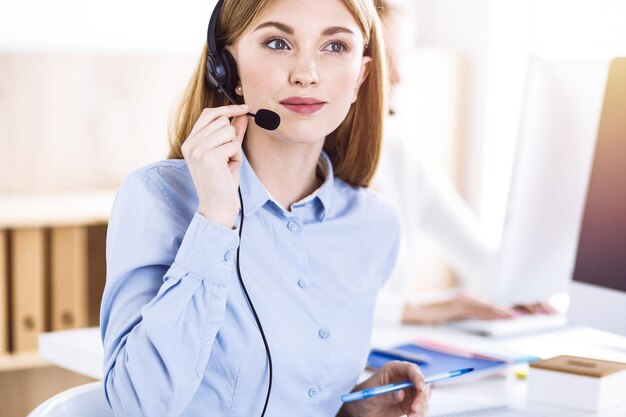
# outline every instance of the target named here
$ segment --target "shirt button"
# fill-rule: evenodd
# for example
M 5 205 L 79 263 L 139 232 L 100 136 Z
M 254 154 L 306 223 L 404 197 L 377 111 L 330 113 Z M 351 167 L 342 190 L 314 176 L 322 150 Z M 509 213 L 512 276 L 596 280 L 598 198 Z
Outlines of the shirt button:
M 227 251 L 224 256 L 224 261 L 229 261 L 234 258 L 234 253 L 231 251 Z
M 320 329 L 318 333 L 320 338 L 323 339 L 327 339 L 330 335 L 329 329 L 323 328 L 321 329 Z
M 298 225 L 297 223 L 293 221 L 289 221 L 287 225 L 287 226 L 290 231 L 294 231 L 298 230 Z
M 308 392 L 309 397 L 313 398 L 314 397 L 318 394 L 319 391 L 318 388 L 312 387 L 314 388 L 310 388 Z
M 308 288 L 308 286 L 309 286 L 307 281 L 303 279 L 299 279 L 301 280 L 298 280 L 298 286 L 301 288 Z

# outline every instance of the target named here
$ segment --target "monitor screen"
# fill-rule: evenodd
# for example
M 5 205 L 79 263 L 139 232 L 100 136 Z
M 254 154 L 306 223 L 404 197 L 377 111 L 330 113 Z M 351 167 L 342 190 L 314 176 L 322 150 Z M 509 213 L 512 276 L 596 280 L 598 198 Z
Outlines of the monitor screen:
M 574 281 L 583 282 L 607 288 L 626 292 L 626 58 L 616 58 L 611 64 L 607 81 L 603 105 L 596 143 L 595 151 L 581 226 L 574 272 Z
M 571 325 L 580 325 L 589 326 L 626 336 L 626 116 L 626 58 L 620 58 L 612 61 L 609 69 L 596 141 L 594 156 L 589 178 L 584 208 L 580 223 L 580 230 L 572 282 L 570 289 L 570 304 L 568 312 L 568 319 Z

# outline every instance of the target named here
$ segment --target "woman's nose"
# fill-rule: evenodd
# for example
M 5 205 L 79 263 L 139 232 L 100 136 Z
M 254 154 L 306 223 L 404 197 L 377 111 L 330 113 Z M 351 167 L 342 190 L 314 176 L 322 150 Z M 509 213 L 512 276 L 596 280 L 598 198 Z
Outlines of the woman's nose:
M 319 82 L 319 75 L 314 57 L 309 56 L 303 56 L 298 58 L 292 71 L 290 77 L 290 82 L 295 85 L 302 87 L 308 87 L 317 85 Z

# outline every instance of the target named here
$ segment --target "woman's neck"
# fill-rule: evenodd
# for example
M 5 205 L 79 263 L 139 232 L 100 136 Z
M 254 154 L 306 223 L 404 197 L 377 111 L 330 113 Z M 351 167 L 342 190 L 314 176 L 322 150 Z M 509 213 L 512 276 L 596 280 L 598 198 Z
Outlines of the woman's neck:
M 304 144 L 282 142 L 268 135 L 261 134 L 246 138 L 244 145 L 246 157 L 259 179 L 271 196 L 279 202 L 283 208 L 290 211 L 291 205 L 309 195 L 319 187 L 323 182 L 316 174 L 316 169 L 323 144 L 323 141 Z

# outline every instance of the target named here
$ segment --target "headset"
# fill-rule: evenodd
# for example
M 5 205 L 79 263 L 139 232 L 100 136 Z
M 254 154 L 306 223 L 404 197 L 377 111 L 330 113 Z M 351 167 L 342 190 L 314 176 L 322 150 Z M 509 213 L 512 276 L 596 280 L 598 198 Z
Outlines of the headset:
M 234 104 L 239 104 L 239 100 L 235 100 L 231 95 L 238 83 L 237 65 L 231 53 L 224 48 L 219 50 L 217 44 L 217 24 L 224 0 L 219 0 L 214 9 L 209 22 L 207 33 L 207 44 L 208 52 L 206 64 L 206 79 L 210 86 L 214 87 L 220 94 L 224 95 Z M 236 268 L 240 284 L 254 317 L 263 340 L 268 360 L 269 370 L 269 376 L 267 393 L 261 417 L 264 417 L 269 401 L 272 385 L 273 369 L 270 349 L 260 320 L 243 281 L 240 268 L 240 250 L 244 219 L 244 205 L 240 186 L 238 192 L 240 203 L 239 243 L 236 256 Z M 280 117 L 272 111 L 260 109 L 256 115 L 248 114 L 255 117 L 256 124 L 268 130 L 275 130 L 280 123 Z
M 238 80 L 238 75 L 237 66 L 234 58 L 230 52 L 224 48 L 220 50 L 217 45 L 217 25 L 224 0 L 219 0 L 216 5 L 210 19 L 207 32 L 207 42 L 208 54 L 206 62 L 206 78 L 207 82 L 222 94 L 226 96 L 233 104 L 241 104 L 240 101 L 233 98 L 232 94 L 237 86 Z
M 219 0 L 216 5 L 210 19 L 207 31 L 207 43 L 208 55 L 207 55 L 205 76 L 208 84 L 217 90 L 220 95 L 225 96 L 234 104 L 242 104 L 242 100 L 237 99 L 233 93 L 238 83 L 238 74 L 236 61 L 230 52 L 224 48 L 219 49 L 217 43 L 217 25 L 224 0 Z M 259 109 L 256 114 L 248 113 L 248 115 L 254 117 L 255 123 L 262 128 L 270 131 L 277 129 L 280 124 L 280 116 L 275 112 L 265 109 Z

